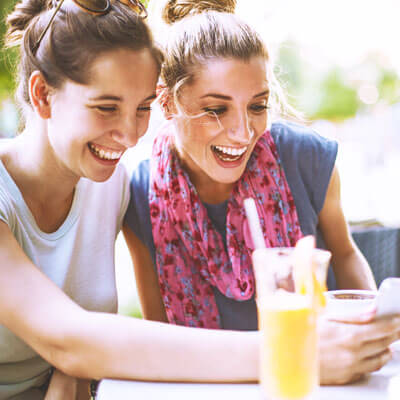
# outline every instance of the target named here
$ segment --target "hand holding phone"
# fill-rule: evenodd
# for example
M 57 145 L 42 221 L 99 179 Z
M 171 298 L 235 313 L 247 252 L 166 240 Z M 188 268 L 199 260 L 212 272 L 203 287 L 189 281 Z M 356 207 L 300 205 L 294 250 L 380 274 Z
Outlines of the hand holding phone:
M 381 284 L 377 293 L 375 302 L 376 306 L 376 318 L 380 318 L 397 314 L 400 315 L 400 278 L 389 277 L 385 279 Z

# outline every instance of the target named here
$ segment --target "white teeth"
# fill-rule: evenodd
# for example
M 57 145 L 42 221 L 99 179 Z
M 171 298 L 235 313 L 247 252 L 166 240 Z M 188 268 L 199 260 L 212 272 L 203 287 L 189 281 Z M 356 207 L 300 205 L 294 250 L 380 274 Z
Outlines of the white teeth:
M 114 152 L 104 151 L 104 150 L 97 147 L 93 144 L 90 143 L 89 146 L 90 150 L 99 157 L 103 159 L 110 160 L 114 160 L 119 159 L 122 155 L 123 152 Z
M 217 150 L 223 153 L 234 156 L 240 156 L 247 150 L 247 146 L 240 148 L 235 148 L 220 146 L 214 146 Z

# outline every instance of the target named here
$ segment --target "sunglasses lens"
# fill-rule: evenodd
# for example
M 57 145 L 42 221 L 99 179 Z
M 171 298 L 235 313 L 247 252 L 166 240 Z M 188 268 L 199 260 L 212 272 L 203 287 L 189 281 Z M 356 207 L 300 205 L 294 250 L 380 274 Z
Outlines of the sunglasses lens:
M 86 11 L 88 11 L 95 14 L 102 14 L 108 11 L 110 7 L 110 1 L 108 0 L 74 0 L 75 3 L 80 7 Z

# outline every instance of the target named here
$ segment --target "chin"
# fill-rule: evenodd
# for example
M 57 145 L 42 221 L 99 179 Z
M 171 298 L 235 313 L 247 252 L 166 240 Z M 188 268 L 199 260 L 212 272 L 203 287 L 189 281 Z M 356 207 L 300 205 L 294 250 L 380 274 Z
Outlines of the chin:
M 212 176 L 211 174 L 212 179 L 217 183 L 222 184 L 227 184 L 227 185 L 231 184 L 235 184 L 241 177 L 243 173 L 232 176 L 226 177 L 222 176 Z
M 110 173 L 102 173 L 104 174 L 94 173 L 85 175 L 84 177 L 94 182 L 96 182 L 101 183 L 106 181 L 111 177 L 115 170 L 114 170 Z
M 223 183 L 229 184 L 233 184 L 240 180 L 240 179 L 243 175 L 245 170 L 245 168 L 241 168 L 239 171 L 231 172 L 223 171 L 225 172 L 224 174 L 220 174 L 217 180 L 218 182 Z

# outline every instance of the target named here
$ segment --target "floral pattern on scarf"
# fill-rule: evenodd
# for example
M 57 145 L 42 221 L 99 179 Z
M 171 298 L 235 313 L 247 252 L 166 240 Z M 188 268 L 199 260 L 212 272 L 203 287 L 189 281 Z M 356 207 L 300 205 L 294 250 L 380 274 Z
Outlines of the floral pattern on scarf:
M 161 293 L 169 322 L 180 325 L 209 328 L 220 328 L 220 319 L 212 286 L 228 297 L 239 301 L 248 300 L 254 295 L 255 283 L 252 267 L 251 254 L 254 249 L 244 209 L 244 198 L 254 197 L 267 247 L 293 247 L 302 235 L 293 198 L 287 182 L 275 144 L 269 131 L 265 132 L 257 142 L 243 175 L 235 184 L 227 206 L 226 251 L 221 235 L 217 232 L 209 218 L 207 212 L 181 163 L 173 146 L 172 128 L 169 124 L 165 130 L 155 139 L 151 163 L 149 199 L 153 238 L 156 249 L 156 262 Z

